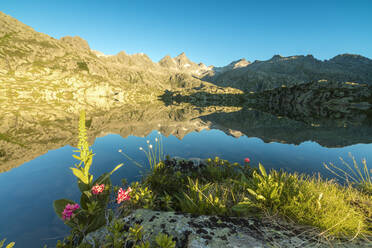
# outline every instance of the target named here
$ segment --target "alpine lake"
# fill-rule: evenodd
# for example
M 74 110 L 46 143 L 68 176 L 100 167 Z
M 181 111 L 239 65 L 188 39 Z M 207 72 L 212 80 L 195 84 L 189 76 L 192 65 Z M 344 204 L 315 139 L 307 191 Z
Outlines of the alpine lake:
M 366 159 L 370 170 L 372 162 L 372 126 L 370 121 L 356 122 L 341 118 L 336 119 L 316 118 L 303 119 L 276 115 L 245 107 L 224 107 L 220 106 L 198 107 L 189 104 L 167 105 L 160 102 L 147 105 L 132 105 L 118 107 L 92 114 L 87 111 L 87 120 L 88 136 L 94 155 L 91 171 L 95 177 L 110 171 L 119 163 L 125 164 L 111 176 L 113 185 L 120 185 L 122 177 L 131 182 L 140 180 L 149 168 L 146 156 L 141 147 L 146 151 L 159 140 L 166 155 L 187 159 L 204 159 L 217 157 L 242 164 L 245 158 L 250 158 L 250 166 L 255 167 L 260 163 L 267 169 L 280 169 L 290 172 L 297 172 L 329 178 L 334 178 L 333 174 L 325 168 L 324 163 L 342 166 L 341 158 L 353 167 L 353 161 L 349 154 L 353 155 L 358 165 L 362 167 L 362 159 Z M 8 118 L 2 125 L 0 135 L 0 196 L 2 209 L 0 213 L 0 238 L 6 237 L 8 241 L 16 241 L 16 247 L 54 247 L 57 241 L 69 233 L 69 228 L 58 218 L 53 209 L 53 201 L 62 198 L 68 198 L 78 202 L 80 195 L 75 178 L 70 169 L 77 161 L 72 156 L 78 141 L 78 128 L 79 114 L 67 114 L 48 118 Z M 139 168 L 122 153 L 124 153 L 143 166 Z

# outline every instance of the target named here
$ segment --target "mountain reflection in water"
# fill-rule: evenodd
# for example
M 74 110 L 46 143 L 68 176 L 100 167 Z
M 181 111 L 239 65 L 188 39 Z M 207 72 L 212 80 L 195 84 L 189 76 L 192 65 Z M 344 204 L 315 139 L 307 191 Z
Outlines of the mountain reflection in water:
M 91 172 L 96 176 L 112 169 L 115 165 L 124 162 L 125 166 L 112 176 L 113 184 L 120 185 L 120 179 L 126 177 L 128 181 L 139 180 L 141 176 L 140 170 L 117 151 L 121 150 L 142 164 L 146 164 L 146 156 L 138 148 L 146 145 L 146 140 L 153 142 L 159 131 L 162 135 L 164 149 L 166 154 L 187 158 L 205 158 L 217 156 L 235 162 L 242 162 L 245 157 L 249 157 L 253 166 L 261 162 L 267 169 L 274 168 L 313 174 L 319 172 L 325 176 L 331 176 L 322 166 L 322 162 L 332 162 L 340 165 L 339 156 L 350 162 L 347 154 L 351 151 L 359 164 L 362 158 L 366 158 L 368 164 L 372 159 L 372 127 L 364 123 L 355 123 L 346 127 L 338 124 L 332 127 L 332 119 L 325 125 L 313 126 L 306 122 L 278 116 L 241 106 L 217 106 L 197 107 L 187 103 L 165 106 L 160 101 L 148 105 L 124 106 L 87 116 L 88 135 L 95 156 Z M 0 196 L 2 200 L 1 223 L 9 223 L 0 227 L 0 233 L 9 240 L 15 240 L 18 247 L 40 247 L 44 244 L 55 245 L 56 239 L 61 239 L 69 231 L 55 214 L 52 207 L 53 200 L 60 198 L 68 198 L 78 200 L 79 193 L 76 186 L 76 181 L 69 168 L 75 162 L 71 155 L 78 140 L 78 116 L 68 114 L 50 119 L 26 119 L 18 118 L 1 127 L 0 148 Z
M 246 107 L 236 106 L 217 106 L 197 107 L 187 103 L 165 106 L 160 102 L 155 102 L 147 105 L 123 106 L 93 115 L 88 114 L 87 121 L 89 141 L 93 143 L 95 138 L 104 136 L 111 133 L 119 134 L 124 138 L 131 135 L 141 137 L 147 136 L 153 130 L 158 130 L 165 136 L 173 135 L 180 139 L 189 133 L 194 131 L 198 132 L 205 129 L 219 129 L 231 136 L 238 137 L 244 135 L 248 137 L 257 137 L 266 143 L 275 142 L 297 145 L 307 141 L 312 141 L 329 148 L 372 143 L 372 126 L 367 122 L 358 123 L 342 122 L 335 120 L 325 120 L 319 121 L 315 124 L 274 115 Z M 50 119 L 44 117 L 40 119 L 32 118 L 8 117 L 8 122 L 3 124 L 0 130 L 0 173 L 20 165 L 52 150 L 68 145 L 75 146 L 77 142 L 78 115 L 71 115 L 67 113 Z

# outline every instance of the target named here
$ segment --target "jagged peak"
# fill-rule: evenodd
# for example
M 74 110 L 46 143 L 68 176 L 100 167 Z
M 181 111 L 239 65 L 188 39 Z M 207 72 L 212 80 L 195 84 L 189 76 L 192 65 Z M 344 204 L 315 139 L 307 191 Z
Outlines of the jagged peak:
M 119 52 L 115 55 L 118 56 L 128 56 L 128 55 L 124 50 Z
M 94 50 L 90 50 L 98 57 L 109 57 L 113 55 L 107 55 L 100 51 Z
M 176 61 L 168 54 L 165 56 L 158 62 L 161 66 L 170 68 L 171 67 L 176 67 Z
M 182 53 L 175 57 L 176 58 L 187 58 L 186 54 L 184 53 L 186 52 L 182 52 Z
M 271 59 L 272 60 L 280 59 L 283 58 L 281 55 L 277 54 L 278 55 L 274 55 Z
M 138 53 L 136 53 L 129 56 L 136 57 L 138 57 L 148 59 L 146 60 L 151 60 L 148 56 L 148 55 L 142 52 Z
M 141 52 L 139 53 L 132 54 L 132 56 L 146 56 L 147 58 L 147 55 L 145 53 Z
M 234 66 L 238 65 L 239 66 L 247 65 L 251 63 L 244 58 L 242 58 L 240 59 L 232 62 L 228 65 Z
M 63 36 L 65 37 L 61 37 L 60 40 L 61 41 L 70 45 L 74 47 L 75 47 L 86 50 L 90 50 L 90 46 L 89 46 L 88 42 L 79 36 Z
M 159 62 L 164 61 L 166 61 L 169 60 L 167 61 L 172 60 L 174 59 L 168 54 L 164 56 Z
M 175 57 L 174 59 L 178 66 L 182 68 L 188 68 L 194 66 L 196 66 L 196 64 L 189 59 L 183 51 L 182 53 Z

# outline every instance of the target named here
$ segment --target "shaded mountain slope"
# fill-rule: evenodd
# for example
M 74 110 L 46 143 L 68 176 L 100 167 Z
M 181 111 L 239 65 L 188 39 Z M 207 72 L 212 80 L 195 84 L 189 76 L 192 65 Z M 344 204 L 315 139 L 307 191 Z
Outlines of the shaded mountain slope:
M 321 80 L 327 80 L 345 82 L 352 82 L 363 83 L 372 85 L 372 60 L 359 55 L 343 54 L 335 57 L 329 60 L 322 61 L 315 59 L 312 55 L 284 57 L 277 55 L 273 56 L 270 60 L 264 61 L 256 61 L 243 67 L 234 68 L 220 72 L 214 70 L 203 75 L 202 79 L 216 84 L 220 86 L 228 86 L 240 89 L 246 91 L 259 91 L 268 90 L 279 87 L 283 85 L 288 86 Z

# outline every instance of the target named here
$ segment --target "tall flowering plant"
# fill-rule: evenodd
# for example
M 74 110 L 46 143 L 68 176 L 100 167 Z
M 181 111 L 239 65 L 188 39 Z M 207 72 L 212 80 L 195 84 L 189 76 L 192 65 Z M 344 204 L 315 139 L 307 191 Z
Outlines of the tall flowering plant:
M 72 156 L 79 161 L 79 163 L 70 168 L 77 179 L 77 182 L 80 192 L 81 190 L 80 205 L 68 199 L 60 199 L 53 202 L 54 208 L 56 213 L 66 224 L 80 233 L 85 234 L 93 231 L 101 227 L 106 223 L 105 212 L 108 204 L 112 186 L 110 178 L 113 172 L 114 172 L 124 164 L 120 164 L 113 169 L 110 173 L 105 173 L 94 181 L 93 180 L 93 176 L 89 171 L 92 164 L 94 154 L 90 148 L 87 139 L 87 133 L 85 123 L 85 113 L 83 110 L 80 115 L 79 124 L 79 137 L 78 150 L 74 151 L 80 154 Z

